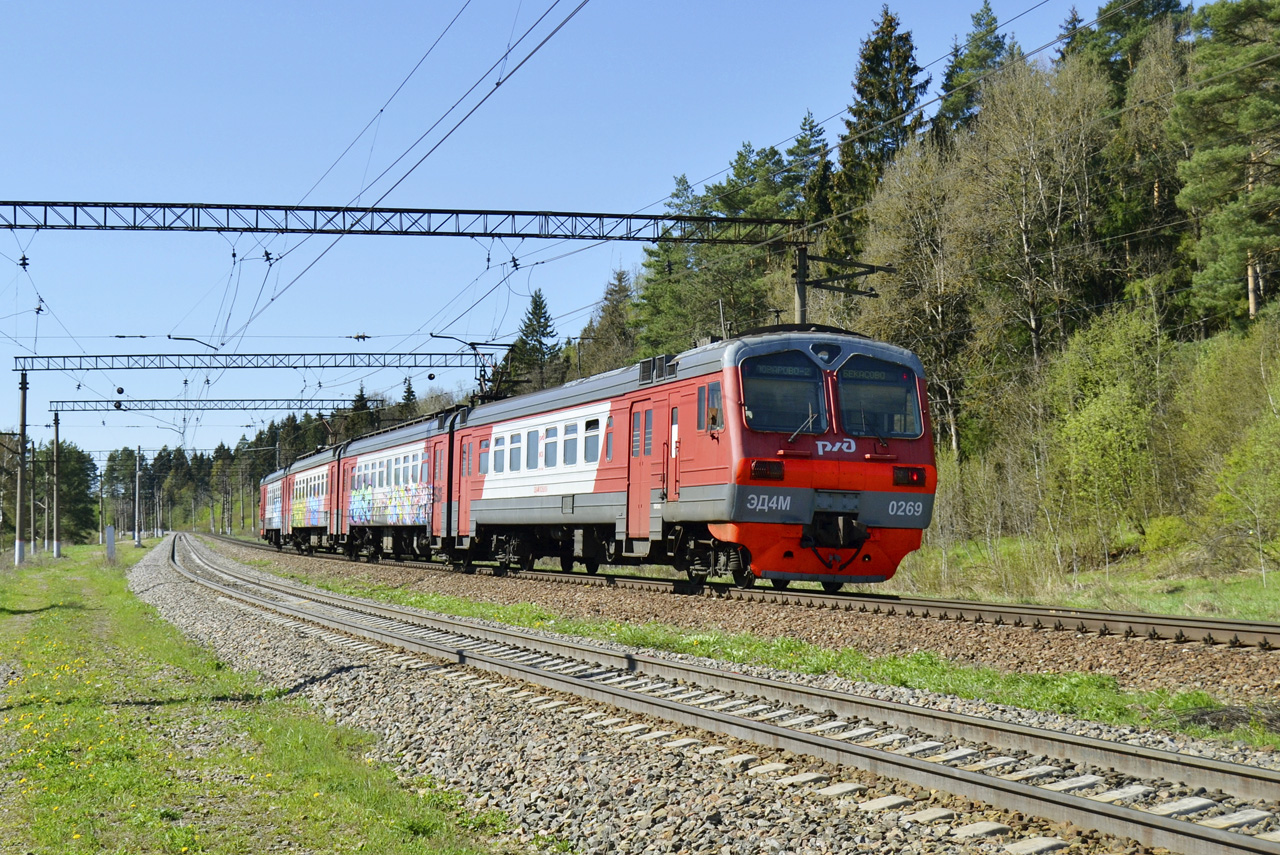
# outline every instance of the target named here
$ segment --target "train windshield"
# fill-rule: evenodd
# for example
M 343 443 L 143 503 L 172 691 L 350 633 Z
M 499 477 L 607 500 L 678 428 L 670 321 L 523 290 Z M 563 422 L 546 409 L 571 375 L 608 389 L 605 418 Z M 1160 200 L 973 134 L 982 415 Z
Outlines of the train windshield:
M 853 356 L 838 371 L 838 381 L 842 428 L 846 434 L 856 436 L 918 438 L 922 431 L 916 374 L 905 366 L 864 356 Z
M 741 364 L 743 406 L 747 426 L 755 431 L 784 432 L 790 434 L 822 434 L 828 429 L 820 369 L 809 357 L 797 350 L 747 358 Z

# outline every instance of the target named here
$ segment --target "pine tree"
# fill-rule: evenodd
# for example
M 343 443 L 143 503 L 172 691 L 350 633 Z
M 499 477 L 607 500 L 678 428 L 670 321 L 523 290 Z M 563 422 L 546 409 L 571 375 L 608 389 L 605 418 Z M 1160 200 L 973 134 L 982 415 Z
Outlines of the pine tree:
M 1111 257 L 1106 274 L 1099 279 L 1095 302 L 1107 302 L 1120 294 L 1122 285 L 1129 296 L 1145 296 L 1183 289 L 1189 280 L 1185 266 L 1179 259 L 1178 247 L 1185 235 L 1185 215 L 1174 202 L 1181 186 L 1176 168 L 1186 149 L 1167 132 L 1168 119 L 1175 104 L 1168 94 L 1186 88 L 1189 46 L 1181 37 L 1172 18 L 1163 23 L 1150 29 L 1140 51 L 1140 58 L 1126 85 L 1124 109 L 1118 115 L 1116 129 L 1101 157 L 1098 172 L 1109 177 L 1100 195 L 1099 235 Z
M 635 361 L 637 354 L 636 337 L 631 320 L 633 293 L 630 274 L 619 268 L 608 283 L 600 306 L 584 329 L 577 346 L 578 360 L 574 367 L 578 376 L 586 376 L 622 367 Z
M 1179 20 L 1185 17 L 1188 9 L 1178 0 L 1111 0 L 1098 10 L 1098 23 L 1094 28 L 1081 31 L 1078 35 L 1079 51 L 1090 61 L 1102 67 L 1111 81 L 1113 104 L 1123 103 L 1125 87 L 1140 58 L 1140 47 L 1152 27 L 1171 18 Z
M 944 74 L 942 85 L 942 102 L 931 126 L 943 139 L 952 131 L 967 126 L 975 112 L 982 79 L 1001 64 L 1006 52 L 1006 37 L 997 34 L 998 22 L 988 0 L 984 0 L 982 7 L 970 17 L 973 27 L 964 44 L 954 46 L 951 60 Z
M 404 381 L 402 398 L 398 407 L 399 413 L 399 417 L 403 420 L 408 420 L 414 418 L 418 413 L 417 397 L 412 385 L 411 379 L 406 377 Z
M 1206 314 L 1228 315 L 1243 311 L 1254 318 L 1269 286 L 1266 274 L 1274 267 L 1280 245 L 1280 176 L 1276 155 L 1276 129 L 1280 124 L 1280 91 L 1273 85 L 1280 70 L 1280 5 L 1270 0 L 1222 0 L 1202 8 L 1196 23 L 1202 34 L 1193 54 L 1194 79 L 1203 83 L 1180 92 L 1172 121 L 1176 132 L 1197 146 L 1193 155 L 1178 168 L 1185 185 L 1176 200 L 1181 208 L 1200 215 L 1200 232 L 1194 249 L 1201 266 L 1195 277 L 1197 306 Z
M 561 349 L 557 339 L 557 333 L 544 296 L 540 289 L 536 289 L 531 296 L 529 307 L 522 321 L 517 338 L 507 356 L 512 386 L 511 391 L 519 393 L 540 390 L 557 384 L 562 380 L 560 360 Z
M 706 185 L 704 194 L 713 212 L 731 217 L 768 218 L 783 216 L 794 197 L 784 176 L 787 170 L 781 154 L 772 146 L 757 150 L 748 142 L 744 142 L 731 165 L 728 177 L 722 183 Z
M 782 178 L 784 193 L 783 210 L 788 213 L 797 212 L 807 218 L 811 208 L 815 207 L 808 193 L 812 190 L 817 193 L 822 192 L 818 176 L 824 172 L 829 183 L 830 169 L 824 128 L 814 119 L 812 111 L 807 111 L 801 122 L 800 130 L 793 143 L 785 152 L 786 170 Z
M 885 169 L 900 149 L 921 130 L 924 119 L 915 108 L 928 89 L 931 78 L 916 82 L 923 70 L 916 63 L 911 33 L 899 31 L 899 20 L 885 4 L 873 33 L 861 45 L 858 68 L 853 83 L 855 98 L 845 122 L 846 130 L 839 143 L 839 170 L 835 177 L 836 213 L 840 218 L 829 234 L 830 251 L 851 256 L 860 254 L 867 224 L 865 209 Z
M 1055 54 L 1055 64 L 1060 64 L 1068 57 L 1079 53 L 1090 31 L 1084 27 L 1085 21 L 1078 11 L 1077 7 L 1073 5 L 1070 10 L 1067 18 L 1060 27 L 1061 37 L 1061 42 Z
M 376 417 L 370 405 L 370 401 L 361 382 L 357 393 L 353 400 L 346 420 L 345 431 L 347 438 L 355 438 L 370 432 L 377 427 Z M 300 432 L 297 425 L 296 415 L 290 414 L 281 426 L 282 444 L 282 451 L 287 448 L 296 455 L 298 451 L 296 438 Z

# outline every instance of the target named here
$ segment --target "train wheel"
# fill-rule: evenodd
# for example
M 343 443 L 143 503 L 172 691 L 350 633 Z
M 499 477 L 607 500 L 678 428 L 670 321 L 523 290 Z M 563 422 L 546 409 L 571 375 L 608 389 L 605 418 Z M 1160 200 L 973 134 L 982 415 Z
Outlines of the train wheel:
M 832 594 L 837 593 L 843 588 L 843 583 L 837 582 L 822 582 L 821 584 L 824 591 Z
M 519 570 L 523 572 L 533 571 L 535 560 L 532 550 L 521 550 L 517 557 Z
M 600 563 L 599 559 L 593 559 L 584 559 L 583 564 L 588 575 L 595 575 L 599 572 Z
M 771 582 L 774 588 L 778 590 L 784 590 L 788 588 L 790 584 L 790 580 L 784 579 L 772 579 Z
M 749 589 L 754 587 L 756 583 L 756 578 L 753 572 L 748 568 L 738 568 L 733 571 L 733 577 L 734 583 L 738 588 Z
M 572 554 L 562 554 L 560 557 L 560 567 L 563 572 L 572 572 L 574 563 L 574 558 Z

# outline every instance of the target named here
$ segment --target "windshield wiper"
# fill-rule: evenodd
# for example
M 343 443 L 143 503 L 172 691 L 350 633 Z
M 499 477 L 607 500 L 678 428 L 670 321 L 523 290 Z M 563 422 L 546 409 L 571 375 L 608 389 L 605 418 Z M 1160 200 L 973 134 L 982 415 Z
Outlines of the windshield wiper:
M 860 413 L 862 418 L 862 425 L 863 431 L 869 431 L 878 441 L 883 448 L 888 448 L 887 439 L 883 436 L 879 432 L 866 417 L 865 409 L 861 402 L 859 402 Z
M 816 418 L 817 413 L 813 409 L 810 403 L 808 417 L 793 433 L 788 439 L 788 443 L 792 443 L 800 433 L 808 430 Z

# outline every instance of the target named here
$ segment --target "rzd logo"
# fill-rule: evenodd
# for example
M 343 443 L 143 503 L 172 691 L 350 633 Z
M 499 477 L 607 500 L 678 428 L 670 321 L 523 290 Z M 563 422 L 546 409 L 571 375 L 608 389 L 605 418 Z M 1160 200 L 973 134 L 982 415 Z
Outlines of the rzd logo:
M 817 455 L 822 456 L 829 452 L 853 453 L 856 449 L 855 439 L 847 438 L 840 442 L 819 441 L 816 443 Z

